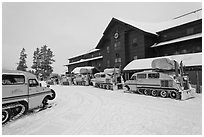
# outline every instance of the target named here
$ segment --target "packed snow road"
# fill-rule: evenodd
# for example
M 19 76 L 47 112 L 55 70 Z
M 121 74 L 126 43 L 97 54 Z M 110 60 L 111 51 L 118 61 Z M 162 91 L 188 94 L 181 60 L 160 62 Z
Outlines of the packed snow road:
M 29 113 L 16 120 L 10 122 L 2 127 L 2 135 L 45 135 L 43 134 L 51 135 L 58 135 L 62 134 L 67 135 L 85 134 L 100 135 L 137 135 L 144 134 L 142 135 L 154 134 L 170 135 L 179 134 L 177 135 L 185 134 L 202 134 L 202 95 L 196 95 L 196 98 L 183 101 L 146 96 L 135 94 L 125 93 L 121 90 L 115 91 L 111 91 L 102 89 L 98 89 L 90 86 L 85 87 L 81 86 L 51 86 L 56 91 L 57 95 L 56 99 L 50 102 L 51 107 L 38 112 Z

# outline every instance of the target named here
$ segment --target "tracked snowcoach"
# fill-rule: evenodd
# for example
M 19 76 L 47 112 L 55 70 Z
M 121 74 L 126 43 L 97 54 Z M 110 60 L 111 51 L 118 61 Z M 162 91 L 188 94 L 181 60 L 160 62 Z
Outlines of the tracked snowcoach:
M 166 98 L 169 97 L 173 99 L 179 99 L 184 100 L 193 97 L 196 90 L 192 88 L 189 82 L 189 80 L 188 76 L 184 74 L 182 62 L 181 61 L 180 68 L 181 69 L 178 69 L 179 65 L 176 61 L 173 61 L 169 59 L 163 58 L 161 59 L 153 60 L 152 65 L 153 70 L 146 71 L 135 73 L 131 76 L 131 79 L 126 81 L 125 84 L 125 88 L 126 86 L 129 91 L 136 93 L 146 95 L 148 95 Z
M 77 85 L 89 86 L 90 84 L 90 78 L 93 72 L 91 71 L 95 68 L 90 66 L 86 66 L 84 67 L 76 67 L 72 72 L 74 75 L 74 84 Z
M 3 70 L 2 73 L 2 125 L 11 119 L 15 119 L 24 114 L 29 110 L 39 107 L 45 107 L 48 101 L 48 100 L 52 100 L 54 99 L 56 95 L 54 90 L 53 90 L 48 87 L 42 87 L 42 86 L 38 81 L 36 77 L 32 74 L 27 72 L 10 70 Z
M 122 89 L 123 87 L 124 82 L 122 77 L 120 73 L 120 70 L 117 68 L 108 68 L 110 69 L 105 69 L 104 72 L 97 73 L 95 74 L 93 79 L 91 79 L 91 82 L 94 87 L 106 89 L 111 90 L 118 89 Z

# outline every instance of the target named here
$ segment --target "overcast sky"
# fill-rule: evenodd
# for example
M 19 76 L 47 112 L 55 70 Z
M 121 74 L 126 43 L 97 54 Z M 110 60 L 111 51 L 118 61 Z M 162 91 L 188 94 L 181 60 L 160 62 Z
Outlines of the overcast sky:
M 147 2 L 143 3 L 133 2 L 124 3 L 118 2 L 98 3 L 92 3 L 88 2 L 84 3 L 80 2 L 74 3 L 69 2 L 65 3 L 47 3 L 49 2 L 41 3 L 10 3 L 12 2 L 6 3 L 4 1 L 2 8 L 2 64 L 3 68 L 12 69 L 16 69 L 22 48 L 25 48 L 26 52 L 28 55 L 27 61 L 28 71 L 32 65 L 33 53 L 36 49 L 46 45 L 54 52 L 56 62 L 53 65 L 55 73 L 62 73 L 68 69 L 62 65 L 68 64 L 68 58 L 80 54 L 84 53 L 96 47 L 104 31 L 112 17 L 119 17 L 135 21 L 152 22 L 158 22 L 168 20 L 191 11 L 202 8 L 202 4 L 197 2 L 195 3 L 190 2 L 162 3 L 157 2 L 151 3 Z

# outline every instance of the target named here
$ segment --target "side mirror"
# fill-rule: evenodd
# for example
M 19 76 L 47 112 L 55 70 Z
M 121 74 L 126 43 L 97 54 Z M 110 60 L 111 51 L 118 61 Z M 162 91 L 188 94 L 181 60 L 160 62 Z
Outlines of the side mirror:
M 42 87 L 42 85 L 43 84 L 39 83 L 39 86 Z

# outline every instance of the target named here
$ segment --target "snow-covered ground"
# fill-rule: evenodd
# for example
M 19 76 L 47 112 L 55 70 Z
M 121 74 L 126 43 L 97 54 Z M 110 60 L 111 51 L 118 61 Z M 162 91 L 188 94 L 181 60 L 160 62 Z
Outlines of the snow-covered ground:
M 89 86 L 86 87 L 82 86 L 51 86 L 57 92 L 57 98 L 49 103 L 53 106 L 42 111 L 30 113 L 14 121 L 12 121 L 2 127 L 2 135 L 41 135 L 45 134 L 58 135 L 62 134 L 67 135 L 85 134 L 92 135 L 144 135 L 152 135 L 156 134 L 160 135 L 189 135 L 187 134 L 202 135 L 202 94 L 197 94 L 195 98 L 183 101 L 153 97 L 135 94 L 125 93 L 122 90 L 114 91 L 99 89 Z

